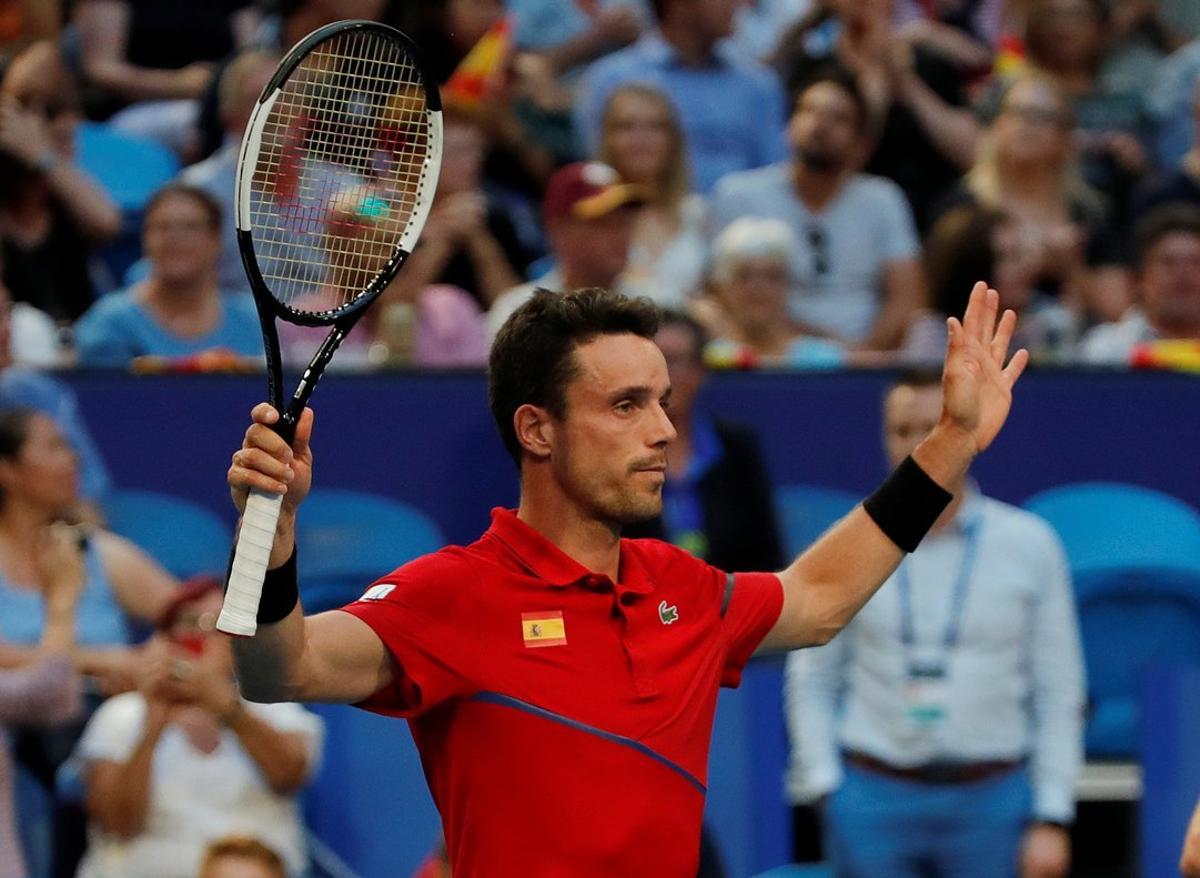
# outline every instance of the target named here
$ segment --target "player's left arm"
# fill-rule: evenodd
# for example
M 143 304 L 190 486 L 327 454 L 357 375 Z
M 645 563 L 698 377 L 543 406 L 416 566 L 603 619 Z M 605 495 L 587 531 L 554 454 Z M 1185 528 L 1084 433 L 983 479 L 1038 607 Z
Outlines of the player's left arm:
M 779 574 L 783 590 L 783 612 L 760 646 L 765 650 L 795 649 L 827 642 L 847 624 L 899 564 L 905 552 L 895 540 L 898 525 L 909 525 L 908 515 L 919 516 L 922 534 L 941 513 L 915 494 L 912 480 L 892 480 L 871 498 L 874 515 L 859 505 Z M 943 410 L 940 423 L 911 456 L 917 465 L 936 485 L 947 489 L 959 483 L 976 454 L 989 446 L 1009 415 L 1013 387 L 1028 362 L 1028 353 L 1020 349 L 1009 361 L 1008 350 L 1017 318 L 1007 310 L 998 322 L 999 294 L 981 282 L 973 289 L 963 320 L 950 319 L 948 348 L 943 374 Z

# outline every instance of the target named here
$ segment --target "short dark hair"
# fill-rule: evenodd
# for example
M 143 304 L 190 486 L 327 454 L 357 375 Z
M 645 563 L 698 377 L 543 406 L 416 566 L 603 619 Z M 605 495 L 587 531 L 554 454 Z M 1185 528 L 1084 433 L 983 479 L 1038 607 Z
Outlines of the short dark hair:
M 540 289 L 508 318 L 498 333 L 490 352 L 488 378 L 489 405 L 505 448 L 519 467 L 523 453 L 512 421 L 519 406 L 530 404 L 543 407 L 560 419 L 566 415 L 566 386 L 580 374 L 574 354 L 576 347 L 603 335 L 632 334 L 652 340 L 659 326 L 660 316 L 657 307 L 647 299 L 636 299 L 598 288 L 585 288 L 563 293 Z
M 205 851 L 200 869 L 201 878 L 208 875 L 215 862 L 223 858 L 231 858 L 251 860 L 261 865 L 278 878 L 285 878 L 286 870 L 282 859 L 278 853 L 256 838 L 241 836 L 232 836 L 212 842 Z
M 925 241 L 925 265 L 931 304 L 944 316 L 961 317 L 965 310 L 974 284 L 981 278 L 993 278 L 997 256 L 993 243 L 996 231 L 1010 221 L 1007 214 L 989 207 L 969 204 L 950 209 L 935 222 Z
M 155 191 L 148 200 L 143 211 L 143 216 L 148 217 L 161 202 L 172 196 L 180 196 L 191 199 L 200 205 L 206 214 L 210 226 L 213 231 L 219 231 L 222 223 L 222 209 L 220 203 L 206 191 L 193 185 L 177 182 L 170 182 Z
M 829 83 L 843 90 L 851 99 L 857 111 L 860 132 L 866 131 L 869 126 L 871 115 L 869 106 L 854 74 L 847 70 L 838 63 L 833 61 L 820 64 L 814 69 L 794 72 L 789 79 L 788 87 L 790 100 L 789 109 L 789 117 L 794 114 L 802 96 L 814 86 L 824 83 Z
M 1139 270 L 1145 268 L 1145 261 L 1150 251 L 1166 236 L 1177 233 L 1182 233 L 1200 238 L 1200 207 L 1184 202 L 1171 202 L 1153 209 L 1136 223 L 1133 234 L 1136 264 Z
M 31 420 L 39 413 L 36 409 L 25 407 L 2 407 L 0 411 L 0 461 L 17 459 L 29 436 Z M 0 489 L 0 507 L 5 501 L 2 489 Z
M 673 309 L 665 309 L 661 312 L 659 329 L 675 326 L 683 328 L 690 336 L 692 343 L 692 350 L 693 358 L 699 362 L 703 362 L 704 352 L 710 340 L 708 331 L 694 318 L 685 312 Z

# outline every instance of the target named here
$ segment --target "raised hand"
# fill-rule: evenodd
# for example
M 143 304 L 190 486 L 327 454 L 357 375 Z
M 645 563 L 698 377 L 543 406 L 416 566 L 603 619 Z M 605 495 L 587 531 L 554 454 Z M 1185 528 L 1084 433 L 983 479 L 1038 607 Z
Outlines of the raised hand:
M 312 430 L 313 414 L 307 407 L 299 419 L 291 448 L 270 426 L 278 421 L 279 413 L 269 403 L 261 403 L 252 410 L 253 424 L 248 428 L 241 448 L 234 453 L 227 475 L 233 501 L 239 512 L 243 512 L 249 488 L 257 488 L 271 493 L 284 494 L 284 508 L 294 510 L 307 494 L 311 483 L 312 454 L 309 442 Z
M 949 341 L 943 375 L 943 422 L 949 422 L 971 436 L 976 453 L 989 447 L 1005 421 L 1011 408 L 1013 387 L 1028 363 L 1028 351 L 1020 349 L 1009 359 L 1008 350 L 1016 323 L 1016 314 L 1007 309 L 997 322 L 1000 295 L 981 281 L 973 289 L 962 322 L 952 316 L 948 321 Z

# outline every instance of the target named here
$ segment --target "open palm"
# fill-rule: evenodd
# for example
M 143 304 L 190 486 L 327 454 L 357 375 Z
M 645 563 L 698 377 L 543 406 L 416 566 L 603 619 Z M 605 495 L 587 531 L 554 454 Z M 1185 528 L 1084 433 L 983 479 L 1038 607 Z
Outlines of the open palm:
M 943 374 L 943 419 L 951 421 L 973 436 L 976 452 L 988 448 L 1003 425 L 1011 408 L 1012 388 L 1028 364 L 1028 351 L 1020 349 L 1008 361 L 1008 350 L 1016 323 L 1016 314 L 1008 309 L 998 320 L 999 294 L 981 282 L 973 288 L 963 319 L 949 318 L 949 342 Z

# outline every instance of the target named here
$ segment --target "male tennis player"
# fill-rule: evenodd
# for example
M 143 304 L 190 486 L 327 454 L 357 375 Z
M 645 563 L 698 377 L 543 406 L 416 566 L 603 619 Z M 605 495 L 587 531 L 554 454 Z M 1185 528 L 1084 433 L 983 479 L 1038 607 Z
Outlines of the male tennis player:
M 1008 415 L 1012 387 L 1028 360 L 1023 350 L 1004 365 L 1016 317 L 1008 311 L 997 324 L 998 295 L 978 284 L 961 324 L 951 319 L 943 412 L 939 426 L 876 492 L 783 571 L 728 575 L 661 541 L 620 539 L 621 526 L 659 514 L 668 447 L 675 434 L 666 412 L 670 391 L 665 360 L 653 341 L 658 314 L 651 304 L 598 290 L 535 294 L 500 330 L 489 361 L 489 399 L 502 438 L 520 468 L 521 495 L 518 510 L 494 510 L 490 529 L 472 546 L 447 548 L 388 573 L 345 609 L 305 618 L 298 602 L 295 518 L 311 481 L 311 412 L 305 412 L 291 449 L 269 427 L 277 414 L 261 404 L 228 473 L 235 502 L 241 509 L 250 486 L 285 494 L 255 637 L 235 641 L 242 692 L 249 699 L 341 702 L 408 719 L 443 825 L 455 876 L 690 878 L 696 874 L 708 748 L 719 685 L 737 685 L 742 667 L 755 650 L 787 650 L 826 642 L 849 621 L 937 519 L 975 454 L 990 444 Z

